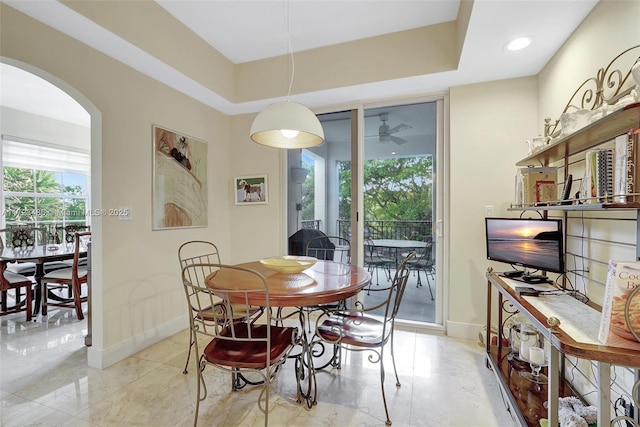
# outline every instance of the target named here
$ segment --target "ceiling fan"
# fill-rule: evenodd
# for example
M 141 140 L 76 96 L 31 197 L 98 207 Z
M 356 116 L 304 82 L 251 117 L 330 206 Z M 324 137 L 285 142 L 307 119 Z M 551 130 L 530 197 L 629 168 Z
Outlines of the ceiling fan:
M 392 135 L 403 130 L 409 129 L 413 126 L 403 123 L 397 125 L 392 128 L 386 123 L 388 120 L 388 113 L 384 112 L 380 114 L 380 120 L 382 121 L 382 125 L 379 126 L 378 137 L 380 143 L 386 143 L 391 141 L 399 145 L 403 144 L 407 142 L 406 140 Z

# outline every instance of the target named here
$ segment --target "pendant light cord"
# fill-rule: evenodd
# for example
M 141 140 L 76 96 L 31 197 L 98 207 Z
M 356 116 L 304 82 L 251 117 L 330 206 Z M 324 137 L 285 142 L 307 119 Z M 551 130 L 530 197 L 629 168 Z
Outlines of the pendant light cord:
M 287 100 L 289 100 L 295 73 L 295 66 L 292 47 L 290 32 L 290 20 L 289 16 L 290 12 L 290 4 L 289 0 L 285 0 L 285 12 L 286 28 L 289 54 L 291 67 L 290 74 L 291 72 L 290 79 L 287 94 Z

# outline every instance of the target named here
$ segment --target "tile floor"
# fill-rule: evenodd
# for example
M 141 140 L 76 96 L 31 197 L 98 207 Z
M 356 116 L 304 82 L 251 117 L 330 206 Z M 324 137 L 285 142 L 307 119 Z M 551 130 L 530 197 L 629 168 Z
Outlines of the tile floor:
M 82 341 L 87 322 L 78 322 L 69 309 L 50 310 L 49 319 L 26 323 L 23 313 L 0 317 L 0 426 L 192 426 L 196 394 L 196 379 L 194 363 L 186 376 L 182 373 L 188 343 L 188 329 L 103 370 L 89 368 L 86 363 L 86 351 Z M 387 356 L 386 382 L 387 398 L 394 426 L 516 426 L 505 408 L 494 375 L 485 367 L 482 349 L 476 342 L 399 329 L 396 333 L 396 359 L 402 387 L 395 387 L 391 363 Z M 379 367 L 367 361 L 364 353 L 343 352 L 343 368 L 318 372 L 318 404 L 309 410 L 297 402 L 293 361 L 287 361 L 272 388 L 269 419 L 270 426 L 383 426 L 385 420 L 379 384 Z M 265 417 L 257 408 L 258 388 L 247 388 L 237 392 L 230 392 L 229 376 L 210 367 L 204 370 L 210 396 L 201 404 L 198 426 L 261 426 Z

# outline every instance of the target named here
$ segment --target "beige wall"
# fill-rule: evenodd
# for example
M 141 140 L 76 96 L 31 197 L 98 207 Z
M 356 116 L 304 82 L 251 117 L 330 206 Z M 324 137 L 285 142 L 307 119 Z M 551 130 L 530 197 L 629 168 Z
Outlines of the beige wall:
M 246 175 L 267 175 L 268 190 L 268 204 L 248 206 L 244 205 L 236 205 L 232 194 L 228 201 L 230 206 L 231 250 L 234 262 L 246 262 L 269 256 L 287 255 L 287 246 L 283 243 L 286 238 L 286 230 L 283 225 L 285 210 L 283 197 L 286 193 L 281 173 L 285 167 L 284 150 L 267 147 L 253 143 L 249 138 L 250 128 L 254 118 L 254 114 L 234 116 L 231 119 L 230 170 L 228 177 L 228 188 L 232 187 L 235 177 Z
M 449 335 L 472 338 L 477 337 L 480 326 L 486 323 L 486 286 L 485 271 L 491 263 L 486 260 L 484 229 L 485 206 L 493 206 L 495 216 L 512 216 L 517 215 L 506 210 L 514 198 L 515 162 L 527 154 L 526 140 L 536 135 L 536 102 L 537 86 L 535 77 L 525 78 L 454 87 L 450 91 L 450 246 L 448 258 L 450 272 L 447 331 Z
M 539 93 L 538 128 L 541 133 L 545 117 L 558 118 L 575 90 L 585 80 L 596 76 L 598 70 L 607 66 L 612 59 L 624 50 L 640 43 L 640 1 L 636 0 L 626 1 L 601 1 L 592 11 L 559 51 L 554 56 L 539 74 Z M 626 62 L 627 71 L 633 62 Z
M 93 180 L 94 195 L 101 193 L 101 197 L 93 199 L 94 208 L 115 208 L 128 205 L 133 208 L 133 221 L 122 221 L 111 217 L 94 218 L 94 245 L 96 252 L 101 255 L 93 275 L 95 307 L 103 308 L 96 315 L 100 321 L 94 324 L 94 344 L 89 354 L 93 364 L 100 366 L 108 365 L 150 344 L 187 327 L 183 292 L 180 285 L 176 251 L 179 244 L 187 240 L 201 238 L 216 241 L 227 260 L 231 251 L 229 193 L 230 119 L 224 115 L 54 30 L 2 4 L 0 8 L 1 18 L 1 52 L 3 57 L 22 62 L 52 74 L 89 99 L 102 114 L 101 134 L 94 138 L 92 151 L 102 170 L 102 182 Z M 208 142 L 209 206 L 209 228 L 157 231 L 151 231 L 151 180 L 152 124 L 158 124 Z

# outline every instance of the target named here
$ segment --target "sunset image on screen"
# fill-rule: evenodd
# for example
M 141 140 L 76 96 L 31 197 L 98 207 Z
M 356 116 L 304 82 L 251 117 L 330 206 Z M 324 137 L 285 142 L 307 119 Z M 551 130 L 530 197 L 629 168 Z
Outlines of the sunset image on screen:
M 519 266 L 554 272 L 563 272 L 562 229 L 560 221 L 543 219 L 497 218 L 486 218 L 487 255 L 488 259 L 507 263 L 513 266 Z

